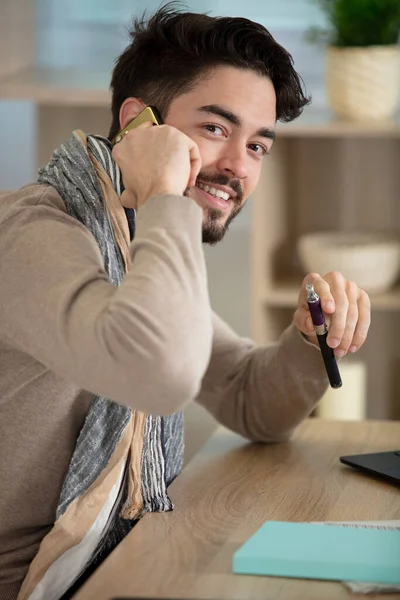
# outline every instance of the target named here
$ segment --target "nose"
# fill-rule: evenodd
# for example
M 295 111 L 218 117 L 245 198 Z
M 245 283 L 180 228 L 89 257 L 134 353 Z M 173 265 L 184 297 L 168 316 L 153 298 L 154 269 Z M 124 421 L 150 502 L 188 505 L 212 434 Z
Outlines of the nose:
M 248 157 L 246 147 L 242 148 L 235 144 L 232 144 L 225 146 L 221 154 L 217 163 L 217 167 L 219 171 L 224 173 L 231 178 L 241 179 L 245 179 L 248 175 L 247 163 Z

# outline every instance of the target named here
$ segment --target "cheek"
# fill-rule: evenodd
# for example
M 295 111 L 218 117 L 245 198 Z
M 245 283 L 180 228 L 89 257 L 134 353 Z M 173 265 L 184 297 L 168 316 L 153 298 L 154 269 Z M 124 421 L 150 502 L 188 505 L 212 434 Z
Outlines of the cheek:
M 205 139 L 204 137 L 198 136 L 197 138 L 193 138 L 197 145 L 199 149 L 200 154 L 202 161 L 202 169 L 207 169 L 207 167 L 211 167 L 218 162 L 219 156 L 221 150 L 220 145 L 210 140 Z
M 248 174 L 245 180 L 243 180 L 242 185 L 244 199 L 246 199 L 252 195 L 256 188 L 259 182 L 261 174 L 262 165 L 260 160 L 260 163 L 251 166 L 248 170 Z

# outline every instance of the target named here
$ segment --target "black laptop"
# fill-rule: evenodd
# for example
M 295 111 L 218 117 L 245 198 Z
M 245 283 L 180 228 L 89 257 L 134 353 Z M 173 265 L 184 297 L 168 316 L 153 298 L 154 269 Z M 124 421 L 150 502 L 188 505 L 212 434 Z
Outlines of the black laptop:
M 373 475 L 385 478 L 393 483 L 400 484 L 400 450 L 396 450 L 392 451 L 367 454 L 344 456 L 340 457 L 340 461 L 346 465 L 356 468 Z

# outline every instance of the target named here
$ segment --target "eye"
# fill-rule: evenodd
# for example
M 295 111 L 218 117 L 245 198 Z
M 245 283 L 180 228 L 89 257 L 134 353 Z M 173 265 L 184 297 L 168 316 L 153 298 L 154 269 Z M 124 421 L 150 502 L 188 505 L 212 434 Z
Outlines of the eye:
M 254 153 L 261 157 L 267 155 L 269 152 L 267 148 L 261 144 L 255 143 L 253 143 L 248 146 Z
M 225 131 L 224 130 L 221 126 L 213 124 L 206 124 L 205 126 L 204 124 L 204 129 L 215 135 L 225 135 Z

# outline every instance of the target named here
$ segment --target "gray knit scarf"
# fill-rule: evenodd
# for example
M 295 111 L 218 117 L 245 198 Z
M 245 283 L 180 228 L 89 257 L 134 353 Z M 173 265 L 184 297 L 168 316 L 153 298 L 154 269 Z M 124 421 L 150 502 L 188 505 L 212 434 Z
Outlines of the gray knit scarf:
M 102 190 L 87 150 L 74 132 L 70 139 L 54 152 L 49 163 L 39 170 L 38 183 L 50 185 L 55 188 L 63 200 L 69 214 L 80 221 L 93 235 L 98 244 L 110 282 L 117 287 L 122 282 L 125 272 L 123 258 L 115 239 L 112 224 L 106 209 Z M 120 405 L 107 398 L 94 396 L 87 417 L 78 439 L 62 488 L 57 511 L 57 519 L 61 517 L 73 501 L 87 490 L 105 468 L 131 416 L 131 409 Z M 167 494 L 167 487 L 181 470 L 183 461 L 183 416 L 181 412 L 168 417 L 146 416 L 143 451 L 141 459 L 141 488 L 144 506 L 142 513 L 171 510 L 173 506 Z M 116 505 L 110 518 L 108 529 L 86 567 L 115 547 L 130 530 L 135 522 L 121 518 L 120 511 L 126 500 L 126 476 Z M 120 171 L 112 157 L 110 142 L 101 136 L 89 135 L 87 139 L 88 148 L 108 175 L 119 197 L 124 189 Z M 134 210 L 129 215 L 131 237 L 134 229 Z

